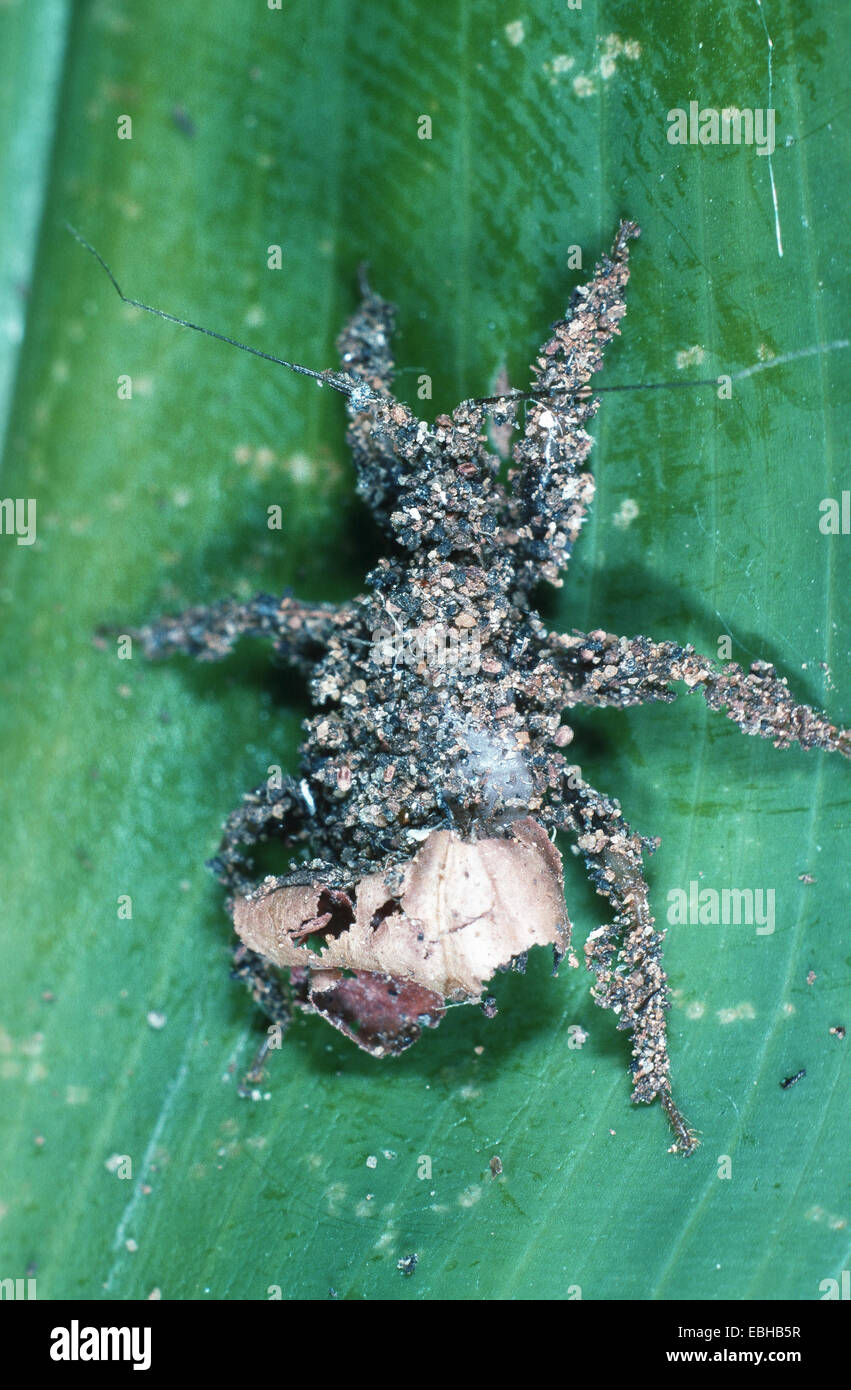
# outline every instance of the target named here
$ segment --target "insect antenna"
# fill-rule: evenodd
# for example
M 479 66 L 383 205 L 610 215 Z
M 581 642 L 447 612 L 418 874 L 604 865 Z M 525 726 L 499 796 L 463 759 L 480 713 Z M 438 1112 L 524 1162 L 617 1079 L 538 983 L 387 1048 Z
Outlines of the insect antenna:
M 277 365 L 281 365 L 298 374 L 308 376 L 339 391 L 345 395 L 351 395 L 360 389 L 357 381 L 350 376 L 329 370 L 319 371 L 279 357 L 238 341 L 226 335 L 140 301 L 125 294 L 121 288 L 112 270 L 97 250 L 67 221 L 65 226 L 70 235 L 91 254 L 105 272 L 122 302 L 159 317 L 167 321 L 211 337 Z
M 727 381 L 731 382 L 745 379 L 756 374 L 803 358 L 848 348 L 851 340 L 841 339 L 824 344 L 818 344 L 761 361 L 739 370 L 707 378 L 645 383 L 633 383 L 593 386 L 586 384 L 575 393 L 575 397 L 580 399 L 603 393 L 648 390 L 658 390 L 712 386 L 716 387 Z M 565 395 L 565 391 L 541 392 L 512 390 L 501 394 L 486 398 L 476 398 L 468 404 L 494 407 L 520 401 L 544 401 L 555 395 Z

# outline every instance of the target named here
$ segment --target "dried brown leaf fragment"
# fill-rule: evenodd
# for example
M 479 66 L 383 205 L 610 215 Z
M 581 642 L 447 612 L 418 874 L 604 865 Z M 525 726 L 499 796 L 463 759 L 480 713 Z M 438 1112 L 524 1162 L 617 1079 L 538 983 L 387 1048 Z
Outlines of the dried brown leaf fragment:
M 424 1026 L 437 1026 L 446 1003 L 478 1002 L 488 979 L 536 945 L 551 945 L 560 959 L 569 948 L 570 926 L 565 912 L 561 858 L 543 828 L 530 817 L 512 823 L 503 838 L 466 839 L 451 830 L 432 830 L 414 857 L 393 867 L 392 892 L 385 872 L 366 874 L 347 893 L 318 881 L 300 886 L 267 880 L 256 892 L 234 898 L 233 923 L 244 945 L 274 965 L 299 973 L 298 1003 L 321 1014 L 374 1056 L 400 1051 L 414 1041 Z

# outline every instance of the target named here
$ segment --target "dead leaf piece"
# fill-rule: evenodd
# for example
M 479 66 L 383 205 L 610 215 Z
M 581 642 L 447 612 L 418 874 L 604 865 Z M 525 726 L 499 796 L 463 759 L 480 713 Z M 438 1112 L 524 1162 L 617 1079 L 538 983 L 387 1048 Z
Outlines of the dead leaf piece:
M 328 909 L 328 889 L 320 882 L 306 886 L 286 885 L 234 899 L 234 925 L 244 944 L 282 968 L 311 968 L 314 994 L 323 990 L 317 972 L 352 970 L 391 978 L 397 987 L 407 982 L 455 1003 L 477 1000 L 496 970 L 535 945 L 552 945 L 563 955 L 569 944 L 569 923 L 565 914 L 561 858 L 540 824 L 529 818 L 512 823 L 509 837 L 466 841 L 451 831 L 432 831 L 414 858 L 401 865 L 401 886 L 390 894 L 382 872 L 362 877 L 345 905 L 335 895 L 337 910 L 351 903 L 352 926 L 327 938 L 321 951 L 304 944 L 306 926 L 315 936 Z
M 436 1027 L 446 1013 L 442 996 L 411 983 L 401 981 L 389 976 L 357 971 L 351 978 L 336 976 L 335 972 L 318 972 L 310 983 L 308 1005 L 311 1011 L 319 1014 L 363 1049 L 377 1057 L 399 1054 L 418 1040 L 424 1027 Z

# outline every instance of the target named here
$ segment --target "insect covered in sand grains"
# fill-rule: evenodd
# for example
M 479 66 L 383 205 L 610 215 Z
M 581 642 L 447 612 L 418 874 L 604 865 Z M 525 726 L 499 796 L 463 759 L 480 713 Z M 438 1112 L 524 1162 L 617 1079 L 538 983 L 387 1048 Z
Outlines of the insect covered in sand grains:
M 248 349 L 330 386 L 344 397 L 359 492 L 389 536 L 389 552 L 367 576 L 364 593 L 340 606 L 262 594 L 245 603 L 227 599 L 145 625 L 132 633 L 152 659 L 183 651 L 203 661 L 217 661 L 245 634 L 271 639 L 276 655 L 307 675 L 314 713 L 306 722 L 299 775 L 256 786 L 229 817 L 212 867 L 224 886 L 237 937 L 234 971 L 269 1017 L 285 1028 L 295 1007 L 320 1016 L 376 1058 L 398 1054 L 439 1023 L 449 1004 L 477 1002 L 495 1012 L 485 986 L 498 970 L 524 967 L 529 948 L 549 944 L 557 967 L 571 947 L 556 830 L 573 836 L 595 889 L 609 904 L 610 920 L 589 932 L 584 949 L 595 998 L 631 1036 L 633 1101 L 660 1100 L 674 1131 L 673 1151 L 689 1154 L 698 1143 L 672 1095 L 666 1028 L 668 988 L 642 861 L 659 843 L 632 830 L 615 799 L 590 786 L 564 752 L 574 739 L 566 717 L 573 708 L 624 707 L 676 698 L 675 684 L 696 691 L 745 731 L 787 745 L 851 754 L 851 735 L 793 697 L 768 663 L 718 665 L 689 646 L 597 631 L 550 632 L 532 604 L 541 580 L 558 587 L 594 496 L 586 427 L 600 406 L 588 385 L 624 315 L 630 243 L 640 228 L 624 220 L 611 247 L 538 352 L 531 391 L 463 402 L 429 426 L 391 394 L 393 308 L 361 281 L 361 303 L 337 339 L 341 368 L 319 372 Z M 266 839 L 314 854 L 285 874 L 256 880 L 249 852 Z M 485 416 L 519 432 L 506 485 L 483 434 Z M 126 297 L 97 253 L 121 299 L 175 322 L 186 322 Z

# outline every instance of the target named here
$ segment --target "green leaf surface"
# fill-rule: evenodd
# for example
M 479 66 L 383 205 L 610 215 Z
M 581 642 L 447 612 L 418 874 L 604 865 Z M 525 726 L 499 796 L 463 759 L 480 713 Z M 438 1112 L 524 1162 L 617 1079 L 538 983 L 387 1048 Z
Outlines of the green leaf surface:
M 0 739 L 4 971 L 0 1042 L 0 1275 L 37 1274 L 39 1297 L 264 1299 L 276 1284 L 285 1298 L 486 1299 L 819 1298 L 821 1282 L 848 1267 L 848 1193 L 842 1178 L 849 1046 L 829 1029 L 847 1021 L 848 770 L 836 759 L 747 739 L 698 701 L 577 718 L 576 761 L 661 848 L 649 866 L 653 900 L 663 923 L 670 890 L 690 885 L 773 890 L 775 932 L 737 925 L 671 927 L 665 956 L 675 998 L 670 1027 L 677 1096 L 704 1141 L 692 1159 L 676 1159 L 661 1111 L 630 1106 L 627 1040 L 591 1001 L 584 969 L 551 980 L 546 957 L 497 982 L 497 1019 L 462 1009 L 398 1061 L 374 1062 L 315 1019 L 300 1018 L 269 1068 L 266 1099 L 240 1101 L 235 1088 L 263 1030 L 247 996 L 226 978 L 232 932 L 205 864 L 226 814 L 274 763 L 294 772 L 306 691 L 247 642 L 221 667 L 125 662 L 91 638 L 100 623 L 133 624 L 189 603 L 289 586 L 308 599 L 352 597 L 377 554 L 378 535 L 355 497 L 339 399 L 302 378 L 122 306 L 93 260 L 62 231 L 67 218 L 98 246 L 129 293 L 271 352 L 326 367 L 365 258 L 377 288 L 399 305 L 398 389 L 417 409 L 417 376 L 433 377 L 435 413 L 491 388 L 503 365 L 515 385 L 582 274 L 568 259 L 581 246 L 585 275 L 625 214 L 641 222 L 623 336 L 607 353 L 607 385 L 712 376 L 843 339 L 846 333 L 847 9 L 839 0 L 750 3 L 503 0 L 255 2 L 20 4 L 0 7 L 1 375 L 16 399 L 5 425 L 2 497 L 37 499 L 36 544 L 0 534 Z M 552 624 L 676 638 L 713 654 L 728 634 L 734 660 L 772 659 L 804 700 L 851 719 L 847 601 L 851 537 L 821 534 L 819 504 L 847 490 L 849 353 L 836 348 L 739 379 L 727 401 L 710 388 L 609 394 L 595 423 L 598 497 L 564 589 L 544 602 Z M 667 112 L 694 99 L 706 107 L 777 108 L 777 150 L 670 145 Z M 567 893 L 579 944 L 599 921 L 600 904 L 568 852 Z M 283 532 L 266 528 L 267 506 L 284 506 Z M 266 269 L 270 245 L 282 246 L 283 269 Z M 396 1261 L 416 1252 L 419 1264 L 406 1279 Z

